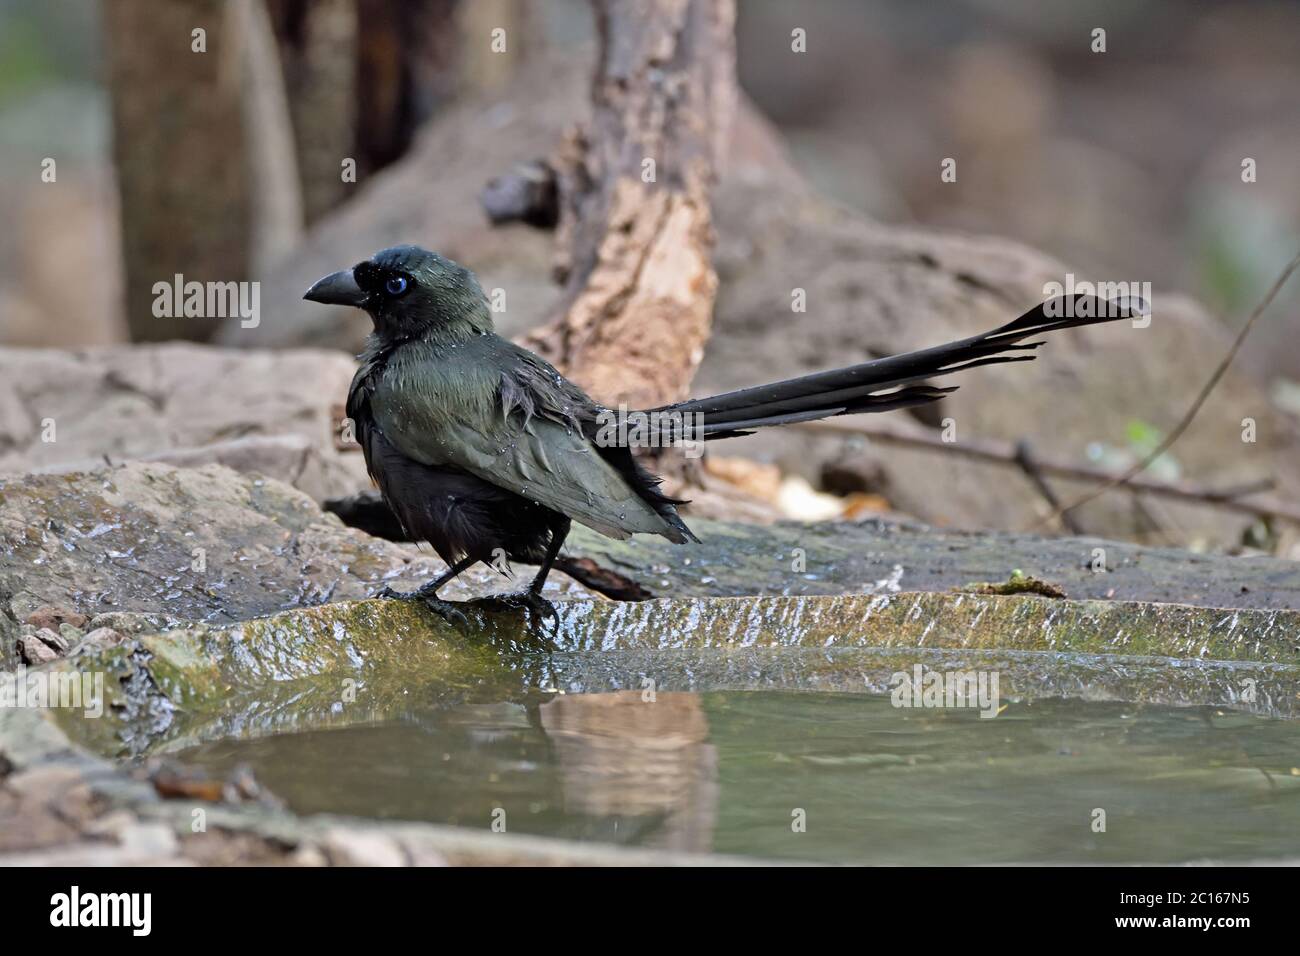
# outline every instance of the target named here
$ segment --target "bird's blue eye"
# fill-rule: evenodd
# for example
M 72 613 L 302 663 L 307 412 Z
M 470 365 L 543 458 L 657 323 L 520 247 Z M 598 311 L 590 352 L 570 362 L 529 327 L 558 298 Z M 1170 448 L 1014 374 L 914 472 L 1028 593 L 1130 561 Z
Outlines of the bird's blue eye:
M 406 277 L 395 276 L 388 279 L 385 284 L 385 289 L 390 295 L 397 296 L 402 294 L 407 290 L 408 284 Z

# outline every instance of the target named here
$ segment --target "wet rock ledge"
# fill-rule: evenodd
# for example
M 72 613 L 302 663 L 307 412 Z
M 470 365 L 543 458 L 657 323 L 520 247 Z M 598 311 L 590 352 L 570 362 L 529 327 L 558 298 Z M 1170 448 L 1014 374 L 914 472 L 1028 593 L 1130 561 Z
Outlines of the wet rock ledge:
M 421 607 L 366 597 L 382 583 L 410 587 L 440 567 L 428 552 L 352 530 L 291 486 L 213 466 L 187 470 L 158 463 L 134 463 L 95 471 L 0 478 L 0 668 L 103 677 L 102 718 L 81 711 L 0 707 L 0 863 L 53 860 L 320 863 L 379 862 L 677 862 L 678 857 L 432 827 L 299 817 L 274 806 L 213 804 L 205 832 L 190 829 L 194 799 L 164 799 L 145 778 L 149 761 L 201 740 L 376 719 L 398 713 L 415 691 L 425 699 L 537 701 L 564 692 L 634 688 L 651 676 L 662 691 L 758 687 L 810 690 L 881 690 L 892 673 L 913 665 L 997 668 L 1011 697 L 1068 696 L 1225 705 L 1291 717 L 1300 691 L 1300 565 L 1269 559 L 1199 555 L 1095 540 L 952 532 L 874 522 L 753 527 L 694 520 L 704 544 L 676 549 L 654 541 L 612 542 L 584 532 L 574 536 L 566 566 L 590 587 L 556 575 L 559 624 L 552 632 L 518 614 L 470 606 L 471 627 L 453 628 Z M 447 597 L 464 598 L 515 586 L 482 572 L 448 589 Z M 650 600 L 615 603 L 598 592 L 637 591 Z

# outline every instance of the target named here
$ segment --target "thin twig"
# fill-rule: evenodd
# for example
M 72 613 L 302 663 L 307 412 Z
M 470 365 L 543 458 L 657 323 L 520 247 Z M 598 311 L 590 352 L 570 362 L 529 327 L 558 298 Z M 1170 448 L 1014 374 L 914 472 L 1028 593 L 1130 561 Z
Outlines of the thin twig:
M 873 417 L 860 423 L 834 420 L 816 421 L 790 426 L 801 430 L 867 438 L 884 443 L 933 450 L 1003 465 L 1016 466 L 1015 445 L 1003 441 L 965 438 L 960 442 L 945 442 L 936 434 L 918 428 L 904 430 Z M 1279 517 L 1300 525 L 1300 508 L 1275 500 L 1243 500 L 1244 496 L 1266 490 L 1274 485 L 1270 478 L 1228 488 L 1213 488 L 1185 481 L 1166 482 L 1144 477 L 1134 477 L 1124 483 L 1131 489 L 1165 497 L 1190 501 L 1263 518 Z M 1035 464 L 1044 474 L 1077 481 L 1104 482 L 1113 479 L 1113 473 L 1089 466 L 1035 456 Z
M 1051 487 L 1033 455 L 1028 440 L 1022 440 L 1015 446 L 1015 461 L 1047 502 L 1050 507 L 1059 511 L 1062 524 L 1069 533 L 1077 536 L 1085 534 L 1083 527 L 1068 509 L 1061 509 L 1061 502 Z
M 1222 361 L 1202 388 L 1191 406 L 1177 425 L 1152 452 L 1125 472 L 1062 506 L 1030 526 L 1032 530 L 1059 517 L 1063 512 L 1075 509 L 1094 500 L 1107 491 L 1130 482 L 1133 478 L 1146 469 L 1172 446 L 1188 428 L 1213 389 L 1228 369 L 1255 323 L 1272 302 L 1281 288 L 1300 264 L 1300 253 L 1297 254 L 1275 281 L 1263 299 L 1256 307 L 1242 328 Z

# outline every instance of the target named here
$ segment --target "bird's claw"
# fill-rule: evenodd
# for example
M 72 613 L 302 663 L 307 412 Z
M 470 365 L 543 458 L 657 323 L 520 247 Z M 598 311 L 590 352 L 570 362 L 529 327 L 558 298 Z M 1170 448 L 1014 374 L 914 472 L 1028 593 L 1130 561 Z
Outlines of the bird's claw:
M 470 623 L 467 616 L 456 606 L 455 602 L 446 601 L 431 595 L 419 598 L 424 605 L 451 625 L 466 629 Z
M 436 582 L 432 582 L 410 591 L 399 591 L 394 589 L 388 584 L 371 593 L 371 597 L 379 599 L 390 599 L 408 601 L 423 601 L 436 597 L 437 587 Z
M 438 598 L 435 593 L 423 589 L 407 592 L 398 591 L 386 585 L 373 593 L 373 597 L 407 601 L 418 601 L 453 626 L 468 627 L 469 619 L 456 605 L 456 603 Z
M 525 610 L 544 621 L 548 619 L 553 622 L 554 631 L 558 632 L 560 622 L 558 612 L 554 604 L 539 593 L 531 589 L 516 593 L 495 595 L 481 599 L 482 604 L 515 610 Z

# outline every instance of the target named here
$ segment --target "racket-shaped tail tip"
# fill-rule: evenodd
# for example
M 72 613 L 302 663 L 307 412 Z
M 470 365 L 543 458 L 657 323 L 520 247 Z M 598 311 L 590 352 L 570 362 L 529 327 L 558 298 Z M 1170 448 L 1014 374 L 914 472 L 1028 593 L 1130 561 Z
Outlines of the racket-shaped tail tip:
M 1139 296 L 1125 295 L 1107 300 L 1107 306 L 1113 313 L 1125 318 L 1149 317 L 1151 313 L 1151 306 L 1149 301 Z

